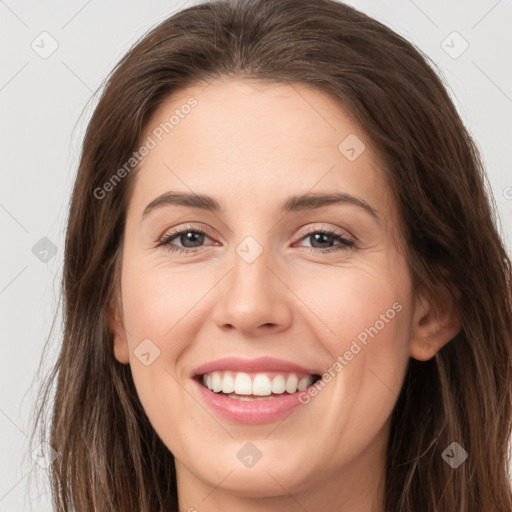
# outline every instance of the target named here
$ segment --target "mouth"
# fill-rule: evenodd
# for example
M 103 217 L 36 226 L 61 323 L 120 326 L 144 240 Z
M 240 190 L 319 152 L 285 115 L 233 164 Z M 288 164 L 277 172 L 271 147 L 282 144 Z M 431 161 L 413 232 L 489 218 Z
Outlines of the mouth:
M 276 371 L 256 372 L 215 371 L 196 375 L 193 378 L 203 387 L 216 395 L 239 401 L 263 401 L 274 400 L 280 397 L 295 395 L 313 385 L 322 377 L 318 374 L 304 374 L 292 372 L 280 372 Z
M 319 369 L 307 368 L 292 362 L 271 357 L 261 357 L 254 359 L 247 359 L 236 357 L 227 357 L 200 365 L 191 375 L 199 398 L 218 417 L 233 423 L 249 425 L 271 423 L 282 419 L 305 402 L 301 398 L 321 377 Z

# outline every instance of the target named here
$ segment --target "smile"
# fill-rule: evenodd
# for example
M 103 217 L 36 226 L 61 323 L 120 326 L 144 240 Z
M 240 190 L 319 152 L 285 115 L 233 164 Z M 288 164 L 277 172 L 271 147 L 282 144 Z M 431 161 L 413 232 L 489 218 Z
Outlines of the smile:
M 268 357 L 263 357 L 251 360 L 236 357 L 217 360 L 204 364 L 197 368 L 191 376 L 192 380 L 201 399 L 213 413 L 223 419 L 240 424 L 258 424 L 274 422 L 283 418 L 295 408 L 302 404 L 299 400 L 299 395 L 305 392 L 321 378 L 321 372 L 317 369 L 309 369 L 291 362 Z
M 203 374 L 201 379 L 203 386 L 216 393 L 228 396 L 229 398 L 243 401 L 260 400 L 270 400 L 278 396 L 286 394 L 290 395 L 303 390 L 310 386 L 321 377 L 317 375 L 298 375 L 294 373 L 266 372 L 254 373 L 227 371 L 216 371 Z

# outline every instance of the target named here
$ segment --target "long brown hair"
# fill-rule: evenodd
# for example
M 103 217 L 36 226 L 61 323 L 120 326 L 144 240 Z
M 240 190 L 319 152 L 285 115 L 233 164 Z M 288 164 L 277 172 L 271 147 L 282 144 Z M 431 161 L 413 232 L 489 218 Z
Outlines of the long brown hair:
M 215 0 L 186 8 L 162 22 L 135 45 L 112 71 L 88 126 L 69 211 L 63 275 L 64 333 L 59 357 L 40 392 L 36 414 L 41 436 L 60 454 L 48 469 L 55 511 L 178 511 L 174 457 L 155 433 L 139 401 L 129 366 L 118 363 L 113 355 L 112 336 L 107 323 L 109 309 L 117 298 L 125 216 L 136 171 L 128 172 L 101 200 L 96 193 L 129 159 L 138 146 L 150 115 L 175 90 L 229 76 L 311 85 L 332 96 L 361 125 L 385 164 L 387 180 L 399 207 L 415 293 L 445 294 L 455 301 L 462 326 L 459 334 L 427 362 L 410 359 L 400 396 L 393 411 L 387 454 L 385 508 L 387 512 L 428 512 L 512 511 L 512 496 L 507 474 L 512 415 L 512 284 L 511 263 L 497 229 L 496 209 L 476 146 L 427 57 L 391 29 L 351 7 L 332 0 Z M 441 455 L 455 441 L 469 454 L 467 460 L 454 470 Z M 54 403 L 49 420 L 44 412 L 54 385 Z

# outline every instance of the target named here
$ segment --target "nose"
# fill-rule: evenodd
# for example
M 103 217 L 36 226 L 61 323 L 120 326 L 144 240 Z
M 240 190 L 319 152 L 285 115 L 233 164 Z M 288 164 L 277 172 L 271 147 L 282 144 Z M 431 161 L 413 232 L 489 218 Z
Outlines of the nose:
M 213 314 L 213 318 L 217 326 L 223 330 L 235 329 L 246 336 L 253 337 L 279 332 L 288 328 L 292 320 L 292 301 L 293 295 L 286 285 L 285 271 L 276 265 L 266 250 L 253 261 L 248 262 L 235 251 L 232 268 L 217 287 L 217 298 Z

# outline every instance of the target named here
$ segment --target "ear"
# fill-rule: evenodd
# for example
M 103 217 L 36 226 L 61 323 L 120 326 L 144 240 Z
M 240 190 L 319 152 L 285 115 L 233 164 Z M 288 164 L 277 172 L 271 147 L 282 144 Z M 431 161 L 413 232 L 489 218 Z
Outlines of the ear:
M 428 298 L 424 295 L 420 295 L 417 299 L 415 305 L 410 343 L 410 356 L 415 359 L 422 361 L 426 361 L 434 357 L 439 350 L 456 336 L 460 330 L 460 318 L 452 300 L 440 293 L 434 298 Z
M 109 328 L 114 337 L 113 344 L 113 350 L 115 359 L 123 364 L 129 364 L 129 354 L 127 337 L 121 312 L 121 305 L 119 300 L 114 300 L 109 304 L 108 311 L 108 322 Z

